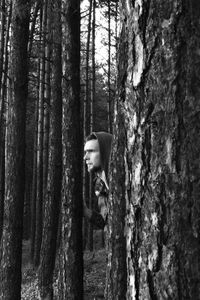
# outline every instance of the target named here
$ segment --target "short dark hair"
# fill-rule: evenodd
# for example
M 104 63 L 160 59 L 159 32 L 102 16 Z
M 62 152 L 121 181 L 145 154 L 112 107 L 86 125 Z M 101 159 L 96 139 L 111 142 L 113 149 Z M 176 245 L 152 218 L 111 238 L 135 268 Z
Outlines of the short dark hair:
M 86 138 L 86 142 L 92 140 L 97 140 L 97 138 L 95 134 L 93 133 L 89 134 Z

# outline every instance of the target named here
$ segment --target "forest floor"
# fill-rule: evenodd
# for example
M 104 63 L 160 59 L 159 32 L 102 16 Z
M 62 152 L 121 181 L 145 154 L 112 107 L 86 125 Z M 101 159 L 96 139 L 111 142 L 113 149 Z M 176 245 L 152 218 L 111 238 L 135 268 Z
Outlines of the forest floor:
M 94 249 L 92 252 L 88 250 L 84 251 L 84 300 L 100 300 L 104 299 L 104 291 L 106 275 L 106 252 L 105 248 L 101 248 L 100 243 L 101 234 L 97 231 L 94 237 Z M 22 300 L 37 300 L 41 298 L 39 298 L 38 285 L 37 272 L 33 268 L 29 260 L 29 242 L 25 240 L 23 250 L 22 285 Z M 54 300 L 58 300 L 58 294 L 56 282 L 55 281 L 54 288 Z

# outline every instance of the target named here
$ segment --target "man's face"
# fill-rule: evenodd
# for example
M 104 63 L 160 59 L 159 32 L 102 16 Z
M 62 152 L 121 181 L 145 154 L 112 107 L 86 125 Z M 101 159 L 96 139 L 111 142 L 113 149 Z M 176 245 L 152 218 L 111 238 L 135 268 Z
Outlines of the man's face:
M 85 156 L 84 154 L 84 159 L 86 163 L 88 170 L 88 172 L 94 171 L 98 171 L 99 170 L 101 166 L 100 155 L 99 143 L 98 140 L 97 140 L 93 139 L 95 140 L 90 140 L 85 143 L 84 150 Z

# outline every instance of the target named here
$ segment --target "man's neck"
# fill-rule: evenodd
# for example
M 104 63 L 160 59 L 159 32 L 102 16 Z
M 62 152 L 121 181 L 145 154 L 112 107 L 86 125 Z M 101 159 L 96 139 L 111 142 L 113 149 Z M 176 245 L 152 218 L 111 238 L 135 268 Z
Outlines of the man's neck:
M 96 172 L 96 174 L 100 179 L 101 177 L 101 179 L 105 184 L 106 187 L 109 191 L 108 181 L 107 183 L 106 175 L 104 170 L 99 170 L 101 171 Z

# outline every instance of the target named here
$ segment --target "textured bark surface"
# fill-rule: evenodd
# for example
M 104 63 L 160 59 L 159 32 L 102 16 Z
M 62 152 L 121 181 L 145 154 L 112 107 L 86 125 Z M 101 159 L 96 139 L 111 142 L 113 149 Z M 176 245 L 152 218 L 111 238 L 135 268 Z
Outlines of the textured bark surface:
M 126 242 L 127 288 L 126 299 L 199 299 L 200 290 L 200 268 L 199 264 L 200 254 L 199 221 L 200 205 L 199 198 L 200 182 L 199 165 L 200 161 L 199 150 L 200 143 L 199 126 L 200 90 L 199 86 L 200 70 L 200 21 L 200 5 L 198 0 L 188 1 L 136 1 L 126 1 L 121 3 L 121 20 L 122 26 L 120 48 L 118 102 L 117 115 L 122 117 L 123 121 L 118 129 L 119 134 L 124 129 L 126 133 L 126 142 L 121 150 L 117 148 L 119 158 L 123 152 L 122 161 L 116 161 L 112 167 L 113 173 L 121 165 L 121 172 L 125 168 L 125 182 L 122 186 L 125 190 L 126 206 L 126 224 L 125 228 Z M 118 263 L 112 265 L 111 269 L 113 273 L 117 275 Z M 111 299 L 115 299 L 115 290 L 111 287 Z M 118 196 L 114 201 L 111 195 L 112 204 L 124 196 Z M 114 233 L 114 226 L 110 226 L 111 234 Z M 114 217 L 116 206 L 111 211 Z M 115 237 L 121 232 L 117 231 Z M 111 254 L 115 255 L 112 249 Z
M 76 120 L 80 120 L 80 58 L 80 1 L 76 0 L 71 0 L 64 3 L 63 19 L 65 26 L 63 32 L 63 40 L 64 44 L 63 53 L 63 61 L 64 59 L 63 72 L 64 77 L 63 86 L 63 173 L 62 202 L 62 236 L 60 256 L 59 277 L 59 299 L 79 300 L 83 299 L 83 264 L 82 241 L 82 184 L 81 180 L 82 170 L 82 158 L 83 160 L 82 145 L 81 124 Z
M 118 105 L 115 109 L 120 113 L 117 115 L 115 115 L 115 122 L 114 139 L 112 147 L 111 163 L 110 167 L 111 171 L 109 188 L 110 186 L 109 207 L 109 211 L 107 239 L 108 257 L 107 269 L 106 292 L 105 290 L 106 299 L 113 300 L 126 300 L 127 271 L 126 273 L 126 239 L 124 234 L 125 222 L 126 207 L 125 190 L 125 169 L 124 160 L 126 139 L 124 127 L 124 121 L 123 116 L 120 112 Z
M 26 109 L 26 104 L 28 88 L 28 83 L 27 50 L 28 36 L 29 6 L 27 1 L 16 1 L 13 1 L 13 11 L 11 32 L 12 36 L 12 41 L 11 45 L 12 53 L 12 60 L 10 77 L 9 96 L 7 118 L 6 149 L 5 189 L 5 196 L 4 219 L 3 233 L 0 247 L 1 251 L 0 282 L 0 299 L 4 300 L 21 299 L 21 259 L 23 228 L 23 209 L 25 186 L 24 182 L 25 180 L 25 131 Z

